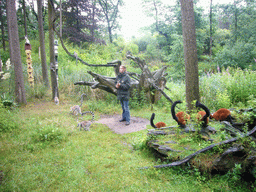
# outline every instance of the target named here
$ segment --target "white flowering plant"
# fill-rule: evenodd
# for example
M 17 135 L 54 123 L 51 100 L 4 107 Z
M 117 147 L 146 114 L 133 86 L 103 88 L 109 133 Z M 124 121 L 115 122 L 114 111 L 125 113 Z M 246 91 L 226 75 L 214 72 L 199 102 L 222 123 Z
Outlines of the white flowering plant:
M 11 75 L 10 72 L 8 72 L 0 71 L 0 79 L 3 80 L 9 79 Z M 6 71 L 10 71 L 11 65 L 10 57 L 6 62 Z M 1 69 L 2 67 L 2 60 L 0 63 L 1 65 Z

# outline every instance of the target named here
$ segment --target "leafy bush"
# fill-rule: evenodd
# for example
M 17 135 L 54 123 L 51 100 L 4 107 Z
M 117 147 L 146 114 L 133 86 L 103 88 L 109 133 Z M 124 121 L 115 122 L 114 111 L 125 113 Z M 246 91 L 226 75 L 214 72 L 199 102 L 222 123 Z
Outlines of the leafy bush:
M 31 137 L 33 142 L 35 143 L 46 142 L 53 142 L 53 141 L 58 143 L 62 142 L 65 138 L 66 137 L 64 133 L 57 128 L 52 124 L 53 125 L 48 125 L 38 129 L 33 133 Z
M 148 103 L 148 100 L 147 100 L 145 91 L 143 90 L 140 92 L 137 91 L 139 90 L 134 89 L 131 94 L 132 94 L 132 96 L 130 100 L 130 105 L 131 109 L 137 109 L 141 108 Z
M 220 67 L 225 67 L 225 68 L 229 66 L 238 67 L 243 68 L 241 69 L 249 68 L 249 64 L 250 65 L 255 63 L 253 59 L 254 58 L 256 57 L 256 52 L 255 45 L 251 43 L 237 42 L 230 50 L 230 46 L 225 46 L 223 50 L 216 54 L 215 62 L 217 62 L 218 63 Z
M 228 70 L 214 74 L 209 75 L 208 77 L 204 76 L 200 78 L 200 94 L 202 97 L 202 102 L 210 108 L 216 109 L 219 108 L 230 107 L 234 105 L 238 105 L 240 102 L 247 106 L 247 101 L 252 100 L 251 95 L 255 95 L 256 79 L 256 73 L 250 70 L 243 70 L 239 69 L 228 68 Z
M 0 133 L 5 132 L 9 132 L 18 128 L 18 124 L 16 120 L 15 119 L 15 115 L 14 117 L 13 112 L 8 109 L 3 107 L 3 104 L 0 104 Z
M 139 49 L 138 45 L 133 43 L 128 43 L 130 44 L 126 45 L 122 52 L 122 55 L 124 59 L 127 53 L 130 54 L 137 55 L 139 51 Z

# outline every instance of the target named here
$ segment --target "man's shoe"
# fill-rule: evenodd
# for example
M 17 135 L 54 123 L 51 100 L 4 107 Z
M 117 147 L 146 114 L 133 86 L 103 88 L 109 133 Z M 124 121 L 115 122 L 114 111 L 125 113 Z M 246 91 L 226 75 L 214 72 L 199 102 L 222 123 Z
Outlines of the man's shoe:
M 121 120 L 118 121 L 121 122 L 125 121 L 125 119 L 121 119 Z
M 125 125 L 130 125 L 130 122 L 126 122 Z

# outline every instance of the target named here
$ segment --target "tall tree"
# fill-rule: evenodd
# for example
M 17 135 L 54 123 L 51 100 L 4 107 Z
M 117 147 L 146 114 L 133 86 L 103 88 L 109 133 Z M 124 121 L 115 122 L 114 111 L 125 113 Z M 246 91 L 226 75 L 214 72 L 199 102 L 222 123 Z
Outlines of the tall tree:
M 154 24 L 155 28 L 155 29 L 158 33 L 162 35 L 168 40 L 169 31 L 166 31 L 167 25 L 165 19 L 167 17 L 169 17 L 168 19 L 170 23 L 172 22 L 172 18 L 170 18 L 168 14 L 167 16 L 167 7 L 165 7 L 161 1 L 162 0 L 143 0 L 143 6 L 147 11 L 147 15 L 154 18 L 155 22 Z
M 96 26 L 97 18 L 94 16 L 99 15 L 99 11 L 96 7 L 95 0 L 87 1 L 89 0 L 68 0 L 62 2 L 63 27 L 63 38 L 65 38 L 72 42 L 77 43 L 75 44 L 80 44 L 81 40 L 83 42 L 93 42 L 93 39 L 94 35 L 90 34 L 91 32 L 95 30 Z
M 92 42 L 95 42 L 95 29 L 97 28 L 96 23 L 96 17 L 98 9 L 96 7 L 96 0 L 92 0 L 92 18 L 90 20 L 92 24 L 91 23 L 90 31 L 92 39 Z
M 39 32 L 40 46 L 41 60 L 42 70 L 43 80 L 46 87 L 49 87 L 49 81 L 47 67 L 46 57 L 45 46 L 44 30 L 43 23 L 42 6 L 42 0 L 37 0 L 38 14 L 38 22 Z
M 4 25 L 6 22 L 5 23 L 6 19 L 6 12 L 5 12 L 6 10 L 5 5 L 6 7 L 6 2 L 4 1 L 0 1 L 0 18 L 1 26 L 2 40 L 2 44 L 4 51 L 6 50 L 5 39 L 5 25 Z
M 234 40 L 236 43 L 237 39 L 237 32 L 238 28 L 237 30 L 238 26 L 238 11 L 237 6 L 238 0 L 234 0 L 234 33 L 233 31 L 234 35 Z
M 52 95 L 52 99 L 54 99 L 56 91 L 57 93 L 58 98 L 59 96 L 58 89 L 57 76 L 55 56 L 54 47 L 54 21 L 55 17 L 54 6 L 53 0 L 48 0 L 48 16 L 49 34 L 49 44 L 50 58 L 50 62 L 51 68 L 50 66 L 51 77 Z
M 210 48 L 209 53 L 211 57 L 212 55 L 212 36 L 213 32 L 212 25 L 212 0 L 210 0 L 210 12 L 209 16 L 210 22 L 210 46 L 209 50 Z
M 111 44 L 113 41 L 113 36 L 112 31 L 118 27 L 118 25 L 117 20 L 119 11 L 118 7 L 122 5 L 123 3 L 123 1 L 121 0 L 98 0 L 99 3 L 101 7 L 107 23 L 107 27 L 109 36 L 109 40 Z
M 7 19 L 9 43 L 10 55 L 11 63 L 14 64 L 15 78 L 15 91 L 16 101 L 19 103 L 27 104 L 26 97 L 24 83 L 23 73 L 21 60 L 20 49 L 17 19 L 16 11 L 15 0 L 8 0 L 7 3 Z
M 24 28 L 25 36 L 27 36 L 27 24 L 26 15 L 26 11 L 25 0 L 22 0 L 22 7 L 23 11 L 24 23 Z
M 183 36 L 184 52 L 185 68 L 186 90 L 186 100 L 188 105 L 188 109 L 191 110 L 194 108 L 192 104 L 193 100 L 199 100 L 199 89 L 198 68 L 197 48 L 196 43 L 195 22 L 194 15 L 193 0 L 180 0 L 181 4 L 182 26 Z

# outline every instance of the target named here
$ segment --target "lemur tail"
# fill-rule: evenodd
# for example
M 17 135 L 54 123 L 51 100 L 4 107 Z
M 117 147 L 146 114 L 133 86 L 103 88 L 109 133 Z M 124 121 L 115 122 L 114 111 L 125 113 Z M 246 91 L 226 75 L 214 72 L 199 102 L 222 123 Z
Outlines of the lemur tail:
M 179 100 L 177 101 L 176 101 L 172 104 L 171 109 L 171 113 L 173 118 L 177 123 L 178 121 L 178 119 L 175 112 L 175 106 L 179 103 L 183 103 Z
M 87 96 L 85 93 L 81 95 L 81 104 L 78 106 L 81 107 L 82 106 L 83 100 L 83 96 Z
M 85 114 L 89 113 L 93 116 L 92 117 L 91 121 L 93 121 L 95 116 L 93 112 L 91 111 L 85 111 L 87 112 L 83 112 L 82 115 L 87 115 Z
M 196 107 L 199 107 L 203 109 L 206 113 L 202 119 L 203 123 L 204 121 L 204 126 L 208 125 L 207 124 L 207 119 L 210 115 L 210 111 L 209 110 L 206 106 L 202 104 L 198 101 L 196 103 Z
M 157 128 L 154 123 L 153 121 L 155 116 L 155 113 L 152 113 L 152 115 L 150 119 L 150 124 L 153 128 Z

